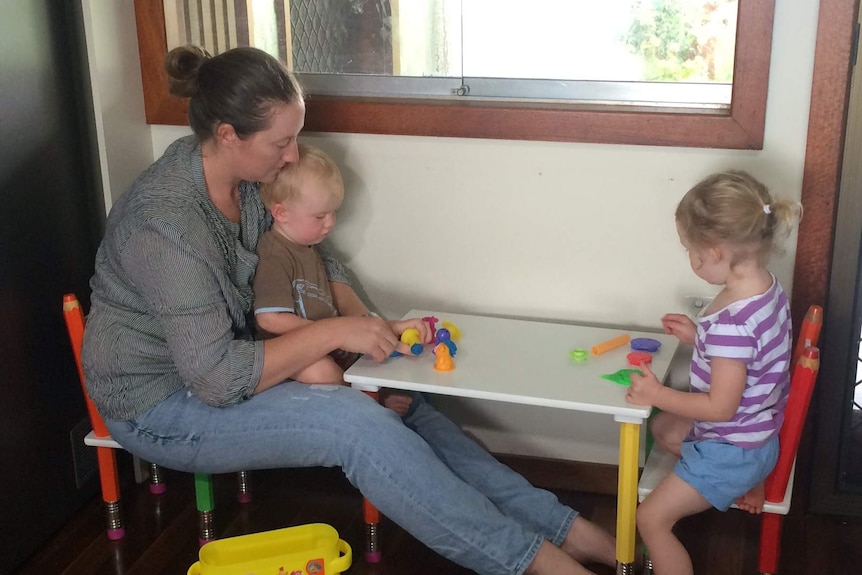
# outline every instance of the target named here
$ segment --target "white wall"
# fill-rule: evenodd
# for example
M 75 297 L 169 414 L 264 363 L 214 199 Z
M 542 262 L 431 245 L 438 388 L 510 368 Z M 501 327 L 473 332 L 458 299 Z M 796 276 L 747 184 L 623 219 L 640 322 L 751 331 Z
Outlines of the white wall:
M 83 12 L 95 113 L 95 117 L 106 210 L 108 212 L 116 199 L 125 191 L 136 176 L 153 161 L 151 133 L 145 120 L 141 74 L 132 0 L 82 0 Z
M 691 272 L 673 225 L 673 208 L 689 186 L 710 172 L 726 168 L 748 169 L 778 194 L 800 198 L 818 7 L 817 0 L 776 3 L 764 149 L 752 151 L 337 134 L 305 134 L 305 140 L 327 149 L 342 165 L 348 190 L 333 240 L 335 249 L 358 278 L 370 304 L 387 317 L 398 317 L 412 308 L 624 324 L 657 328 L 662 312 L 685 310 L 684 295 L 714 292 Z M 549 410 L 450 400 L 438 402 L 495 451 L 611 463 L 617 459 L 618 430 L 609 418 L 558 413 Z M 151 155 L 158 156 L 175 137 L 190 132 L 185 128 L 153 126 Z M 772 267 L 786 288 L 791 289 L 795 236 Z M 129 58 L 126 67 L 138 66 Z

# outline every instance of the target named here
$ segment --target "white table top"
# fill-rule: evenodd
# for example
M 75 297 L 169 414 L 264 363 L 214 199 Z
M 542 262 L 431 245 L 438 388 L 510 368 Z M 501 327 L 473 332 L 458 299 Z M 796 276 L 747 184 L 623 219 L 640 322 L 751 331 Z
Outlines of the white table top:
M 641 422 L 649 416 L 652 407 L 631 405 L 625 401 L 626 387 L 600 377 L 632 366 L 627 364 L 626 355 L 632 351 L 628 344 L 580 362 L 571 360 L 568 353 L 575 348 L 586 349 L 623 334 L 629 334 L 631 338 L 648 337 L 659 341 L 662 347 L 655 353 L 650 367 L 660 381 L 664 380 L 679 342 L 676 337 L 660 333 L 437 312 L 413 309 L 404 317 L 436 316 L 439 320 L 437 327 L 445 320 L 453 323 L 463 332 L 454 357 L 455 369 L 447 372 L 435 370 L 432 346 L 428 345 L 420 356 L 390 358 L 379 364 L 364 356 L 347 370 L 344 377 L 355 388 L 372 391 L 383 387 L 614 415 L 618 421 Z

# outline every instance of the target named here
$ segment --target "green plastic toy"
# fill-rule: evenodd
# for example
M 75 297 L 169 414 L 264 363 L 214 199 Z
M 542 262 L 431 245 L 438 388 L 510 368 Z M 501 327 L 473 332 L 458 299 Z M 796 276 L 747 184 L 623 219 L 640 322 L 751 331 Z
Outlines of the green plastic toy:
M 582 362 L 587 360 L 588 354 L 587 350 L 579 348 L 570 350 L 569 355 L 570 359 L 577 362 Z
M 600 376 L 603 378 L 621 385 L 627 386 L 631 384 L 630 377 L 632 373 L 637 373 L 640 375 L 644 374 L 639 369 L 621 369 L 613 374 L 607 374 Z

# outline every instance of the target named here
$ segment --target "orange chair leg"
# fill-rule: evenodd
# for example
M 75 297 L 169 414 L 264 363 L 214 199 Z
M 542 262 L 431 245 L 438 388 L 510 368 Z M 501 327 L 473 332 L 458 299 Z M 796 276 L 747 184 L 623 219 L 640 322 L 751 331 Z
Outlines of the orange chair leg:
M 97 447 L 97 456 L 102 494 L 106 513 L 107 535 L 110 540 L 117 540 L 123 538 L 125 534 L 120 511 L 120 494 L 115 452 L 113 448 L 103 447 Z
M 778 563 L 780 552 L 781 529 L 783 516 L 778 514 L 768 513 L 763 513 L 761 517 L 761 528 L 759 558 L 759 572 L 762 574 L 773 574 L 777 573 Z

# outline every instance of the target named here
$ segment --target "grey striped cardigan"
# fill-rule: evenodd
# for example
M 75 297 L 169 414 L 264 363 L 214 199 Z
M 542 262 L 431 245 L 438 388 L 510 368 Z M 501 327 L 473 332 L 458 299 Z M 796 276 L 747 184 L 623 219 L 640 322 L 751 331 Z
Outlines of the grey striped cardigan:
M 263 368 L 263 343 L 252 340 L 252 280 L 257 260 L 255 252 L 259 238 L 272 222 L 259 198 L 257 183 L 243 182 L 240 188 L 241 222 L 229 222 L 210 201 L 205 184 L 200 147 L 193 135 L 174 141 L 163 156 L 138 177 L 129 190 L 112 208 L 96 258 L 90 311 L 85 332 L 83 359 L 87 390 L 105 419 L 129 420 L 184 387 L 212 406 L 227 406 L 251 397 Z M 330 280 L 348 282 L 343 269 L 327 252 L 322 253 Z

